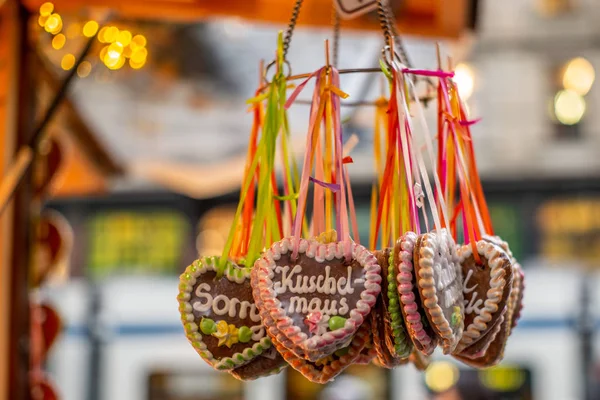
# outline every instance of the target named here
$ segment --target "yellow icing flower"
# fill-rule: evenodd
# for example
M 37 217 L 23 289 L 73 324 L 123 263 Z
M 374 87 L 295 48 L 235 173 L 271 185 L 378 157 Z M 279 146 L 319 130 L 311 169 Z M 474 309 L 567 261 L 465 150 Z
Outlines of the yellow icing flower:
M 334 230 L 329 230 L 331 231 L 324 232 L 319 235 L 315 237 L 315 240 L 321 243 L 326 244 L 334 242 L 338 241 L 337 240 L 337 232 Z
M 238 334 L 238 330 L 234 325 L 230 324 L 225 321 L 220 321 L 216 324 L 217 330 L 213 335 L 213 336 L 219 339 L 218 344 L 219 347 L 224 345 L 230 348 L 239 341 Z

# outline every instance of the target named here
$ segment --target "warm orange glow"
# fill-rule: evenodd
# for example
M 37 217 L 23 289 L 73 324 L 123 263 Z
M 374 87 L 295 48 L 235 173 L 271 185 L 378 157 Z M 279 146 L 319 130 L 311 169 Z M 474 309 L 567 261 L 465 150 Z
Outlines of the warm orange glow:
M 80 78 L 84 78 L 87 77 L 90 73 L 92 69 L 92 67 L 91 63 L 87 61 L 83 61 L 79 66 L 77 70 L 77 73 Z
M 147 42 L 146 38 L 142 35 L 136 35 L 132 38 L 131 43 L 132 50 L 134 50 L 138 48 L 142 48 L 146 46 Z
M 49 16 L 44 25 L 45 30 L 50 33 L 54 34 L 58 34 L 61 30 L 63 25 L 62 18 L 57 14 L 53 14 Z
M 42 16 L 47 17 L 51 15 L 54 10 L 54 5 L 48 1 L 40 6 L 39 12 L 41 17 Z
M 97 22 L 92 20 L 93 21 L 89 21 L 84 25 L 83 30 L 84 37 L 85 36 L 89 38 L 94 36 L 98 30 L 99 27 Z
M 64 34 L 59 34 L 55 36 L 52 41 L 52 47 L 57 50 L 63 48 L 66 42 L 66 38 Z
M 118 35 L 116 39 L 116 42 L 120 43 L 123 47 L 128 46 L 132 39 L 132 33 L 126 30 L 122 30 Z
M 61 68 L 64 70 L 68 70 L 72 69 L 75 63 L 75 57 L 74 55 L 69 53 L 69 54 L 64 55 L 61 61 Z
M 583 57 L 579 57 L 574 59 L 573 59 L 568 63 L 564 69 L 562 81 L 565 89 L 571 90 L 583 96 L 588 93 L 595 79 L 595 70 L 591 63 Z
M 131 55 L 131 60 L 135 63 L 140 63 L 146 60 L 148 53 L 147 49 L 145 48 L 141 48 L 134 50 Z

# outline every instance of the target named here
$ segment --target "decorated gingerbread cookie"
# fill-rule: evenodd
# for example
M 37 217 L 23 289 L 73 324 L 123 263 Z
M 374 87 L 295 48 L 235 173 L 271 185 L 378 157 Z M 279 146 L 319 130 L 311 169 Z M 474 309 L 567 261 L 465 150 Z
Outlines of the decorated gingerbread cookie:
M 329 382 L 359 358 L 367 343 L 370 329 L 370 323 L 366 321 L 357 332 L 347 345 L 337 350 L 331 354 L 313 362 L 300 357 L 276 340 L 272 341 L 274 346 L 282 356 L 288 364 L 301 373 L 304 377 L 313 382 L 323 384 Z M 276 325 L 269 315 L 265 317 L 265 325 L 271 336 L 274 337 L 278 336 L 274 330 Z
M 505 251 L 511 260 L 513 267 L 513 281 L 511 297 L 512 298 L 511 303 L 516 303 L 512 317 L 512 328 L 515 327 L 520 316 L 523 306 L 522 299 L 523 301 L 524 287 L 524 275 L 521 266 L 514 257 L 507 242 L 503 240 L 498 236 L 485 235 L 483 239 L 499 246 Z
M 372 309 L 381 290 L 380 268 L 374 255 L 362 246 L 357 244 L 344 242 L 323 244 L 315 240 L 298 239 L 298 257 L 292 260 L 292 247 L 295 239 L 287 238 L 272 245 L 255 264 L 253 273 L 257 274 L 258 297 L 261 302 L 261 312 L 270 316 L 279 334 L 283 336 L 282 345 L 289 341 L 309 360 L 317 361 L 337 350 L 351 339 Z M 344 258 L 346 244 L 350 246 L 352 259 L 348 261 Z
M 503 326 L 504 321 L 507 313 L 503 313 L 501 317 L 496 321 L 490 330 L 477 341 L 464 349 L 456 355 L 467 358 L 471 359 L 475 359 L 483 357 Z
M 372 313 L 373 338 L 374 346 L 378 356 L 379 363 L 387 368 L 393 368 L 401 364 L 404 359 L 408 358 L 413 347 L 413 345 L 408 336 L 399 306 L 399 298 L 396 281 L 396 270 L 394 262 L 394 253 L 392 249 L 385 249 L 383 250 L 374 252 L 378 262 L 382 269 L 382 292 L 377 302 L 375 309 Z
M 462 335 L 464 326 L 463 319 L 463 308 L 462 275 L 454 240 L 446 229 L 424 234 L 418 237 L 415 246 L 413 260 L 420 296 L 429 321 L 436 333 L 441 339 L 444 354 L 449 354 L 455 349 Z
M 471 245 L 464 245 L 458 250 L 464 279 L 463 288 L 465 309 L 464 310 L 464 319 L 465 329 L 461 341 L 455 352 L 459 353 L 463 350 L 479 340 L 494 327 L 496 323 L 503 315 L 511 289 L 513 271 L 509 256 L 500 247 L 485 240 L 481 240 L 476 243 L 477 251 L 481 262 L 479 264 L 473 254 Z
M 376 350 L 375 350 L 372 336 L 368 335 L 366 339 L 365 346 L 357 358 L 354 362 L 356 364 L 363 365 L 367 365 L 371 363 L 377 356 Z
M 397 241 L 394 250 L 396 255 L 397 269 L 397 289 L 400 297 L 400 309 L 404 319 L 407 331 L 415 347 L 421 352 L 427 355 L 432 354 L 436 347 L 438 339 L 428 321 L 421 304 L 421 300 L 415 280 L 413 261 L 414 250 L 417 239 L 417 235 L 412 232 L 407 232 Z
M 504 350 L 509 329 L 507 329 L 510 324 L 507 318 L 501 317 L 501 322 L 497 334 L 493 335 L 492 340 L 485 352 L 481 357 L 475 358 L 464 357 L 460 355 L 454 355 L 454 357 L 467 365 L 476 368 L 488 368 L 497 365 L 503 358 Z
M 196 261 L 186 269 L 180 278 L 178 301 L 182 320 L 188 340 L 205 361 L 218 370 L 229 370 L 247 364 L 271 347 L 271 342 L 265 331 L 251 292 L 250 279 L 250 271 L 229 261 L 221 272 L 217 265 L 218 257 L 204 257 Z M 223 273 L 220 277 L 217 272 Z
M 469 365 L 478 368 L 487 368 L 495 366 L 502 361 L 508 338 L 512 332 L 514 318 L 519 310 L 520 304 L 519 305 L 520 289 L 522 280 L 520 274 L 515 271 L 512 288 L 504 316 L 502 317 L 496 333 L 493 336 L 489 345 L 484 352 L 480 353 L 480 357 L 470 357 L 470 362 L 463 359 L 459 359 Z
M 409 357 L 409 362 L 413 364 L 417 370 L 423 371 L 426 370 L 430 363 L 430 356 L 426 355 L 419 351 L 415 349 L 414 349 Z
M 258 378 L 277 374 L 287 367 L 287 364 L 283 358 L 275 348 L 276 347 L 271 347 L 266 350 L 259 356 L 247 364 L 228 371 L 233 376 L 240 380 L 246 381 L 253 380 Z
M 517 325 L 519 319 L 520 319 L 523 308 L 523 300 L 525 288 L 525 276 L 519 263 L 515 263 L 513 266 L 513 278 L 517 281 L 518 285 L 513 284 L 513 292 L 518 288 L 518 293 L 516 297 L 514 309 L 515 309 L 511 319 L 511 329 L 514 329 Z

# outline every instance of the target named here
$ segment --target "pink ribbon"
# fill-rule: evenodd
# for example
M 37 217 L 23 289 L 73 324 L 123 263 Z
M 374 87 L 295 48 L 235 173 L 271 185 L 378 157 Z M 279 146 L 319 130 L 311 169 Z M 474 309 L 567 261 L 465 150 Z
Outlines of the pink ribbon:
M 441 70 L 433 70 L 415 69 L 406 68 L 402 69 L 403 74 L 404 73 L 423 76 L 427 76 L 443 78 L 450 78 L 455 76 L 454 72 L 449 72 Z

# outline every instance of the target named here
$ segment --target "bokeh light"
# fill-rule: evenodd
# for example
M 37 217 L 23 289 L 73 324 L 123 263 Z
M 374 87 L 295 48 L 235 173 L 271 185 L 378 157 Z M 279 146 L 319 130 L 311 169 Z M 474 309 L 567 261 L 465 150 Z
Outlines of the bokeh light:
M 147 58 L 148 53 L 146 48 L 141 48 L 134 50 L 131 55 L 131 60 L 136 63 L 139 63 L 143 61 Z
M 564 69 L 562 80 L 564 88 L 575 92 L 582 96 L 588 93 L 595 79 L 595 72 L 594 68 L 590 62 L 584 58 L 578 57 L 568 62 Z
M 437 362 L 433 362 L 427 369 L 425 373 L 425 382 L 428 388 L 433 391 L 438 393 L 446 391 L 455 385 L 459 378 L 459 371 L 456 365 L 450 362 L 444 361 L 439 361 Z
M 132 33 L 126 30 L 122 30 L 117 36 L 115 41 L 119 43 L 124 47 L 129 45 L 132 39 Z
M 46 21 L 48 20 L 48 16 L 40 15 L 38 19 L 38 23 L 41 27 L 45 27 Z
M 64 70 L 68 70 L 72 69 L 75 63 L 75 57 L 74 55 L 69 53 L 64 55 L 61 61 L 61 68 Z
M 84 78 L 88 76 L 92 70 L 92 66 L 90 62 L 88 61 L 83 61 L 79 66 L 77 70 L 77 73 L 80 78 Z
M 112 27 L 108 27 L 104 33 L 103 38 L 105 43 L 110 43 L 114 42 L 119 34 L 119 30 L 117 27 L 111 26 Z
M 554 113 L 557 120 L 564 125 L 573 125 L 579 123 L 583 116 L 586 110 L 586 103 L 584 98 L 576 92 L 569 90 L 561 90 L 556 95 L 554 99 Z
M 99 27 L 97 22 L 92 20 L 86 23 L 83 28 L 83 35 L 89 38 L 94 36 L 98 30 Z
M 57 50 L 63 48 L 66 42 L 66 38 L 64 34 L 57 34 L 52 40 L 52 47 Z
M 50 15 L 45 22 L 44 27 L 46 31 L 53 34 L 57 34 L 61 31 L 63 24 L 62 19 L 59 15 L 55 13 Z
M 468 100 L 472 94 L 474 89 L 475 79 L 475 75 L 473 70 L 469 64 L 461 63 L 456 66 L 455 70 L 455 74 L 453 79 L 457 86 L 459 94 L 463 100 Z
M 147 42 L 146 38 L 142 35 L 135 35 L 132 39 L 130 45 L 132 49 L 142 48 L 146 46 Z
M 40 16 L 49 17 L 52 13 L 54 10 L 54 6 L 52 3 L 48 2 L 41 4 L 39 11 L 40 15 Z

